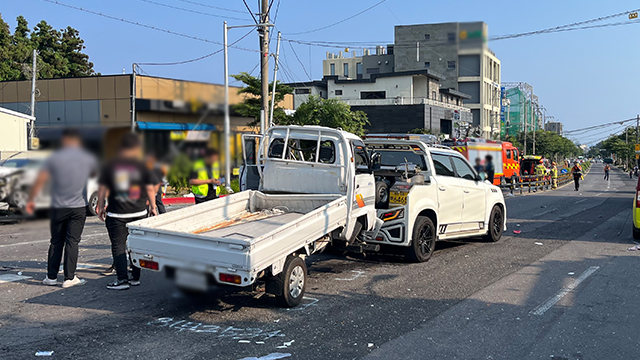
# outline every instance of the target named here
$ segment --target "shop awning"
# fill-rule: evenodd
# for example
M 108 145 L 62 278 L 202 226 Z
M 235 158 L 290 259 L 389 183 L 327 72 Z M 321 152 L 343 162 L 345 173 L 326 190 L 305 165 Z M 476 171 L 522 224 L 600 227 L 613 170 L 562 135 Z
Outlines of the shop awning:
M 217 129 L 215 125 L 211 124 L 205 124 L 201 123 L 196 127 L 197 124 L 193 123 L 175 123 L 153 122 L 137 122 L 139 130 L 156 130 L 179 131 L 193 130 L 204 131 L 214 131 Z

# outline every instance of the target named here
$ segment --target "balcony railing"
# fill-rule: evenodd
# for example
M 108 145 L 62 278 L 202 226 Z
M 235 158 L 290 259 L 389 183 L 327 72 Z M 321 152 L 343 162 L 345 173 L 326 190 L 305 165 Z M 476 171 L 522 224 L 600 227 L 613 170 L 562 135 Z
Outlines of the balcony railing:
M 422 104 L 434 106 L 438 106 L 463 112 L 472 112 L 469 108 L 462 106 L 422 97 L 396 97 L 398 98 L 384 99 L 348 99 L 340 98 L 340 100 L 351 106 L 385 105 L 418 105 Z

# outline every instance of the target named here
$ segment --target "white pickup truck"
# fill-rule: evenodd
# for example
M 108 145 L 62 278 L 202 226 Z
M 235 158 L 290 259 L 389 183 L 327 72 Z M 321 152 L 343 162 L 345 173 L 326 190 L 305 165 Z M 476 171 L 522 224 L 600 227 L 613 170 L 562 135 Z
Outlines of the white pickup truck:
M 506 207 L 501 190 L 483 179 L 461 154 L 446 147 L 429 144 L 419 140 L 413 140 L 411 136 L 373 136 L 365 140 L 366 146 L 374 152 L 374 173 L 376 180 L 376 199 L 379 217 L 385 222 L 375 239 L 369 242 L 406 248 L 406 256 L 414 261 L 421 262 L 427 261 L 433 253 L 436 241 L 481 236 L 488 241 L 499 241 L 506 226 Z
M 270 128 L 258 144 L 249 147 L 244 140 L 245 166 L 260 174 L 258 190 L 247 190 L 211 201 L 128 224 L 130 255 L 135 266 L 156 271 L 165 271 L 169 277 L 173 277 L 179 287 L 192 290 L 205 290 L 213 284 L 247 287 L 254 285 L 258 279 L 264 280 L 266 292 L 276 295 L 282 305 L 290 307 L 298 305 L 304 296 L 307 276 L 304 256 L 320 251 L 331 242 L 340 241 L 348 244 L 375 236 L 383 222 L 377 218 L 375 206 L 375 184 L 368 152 L 360 138 L 344 131 L 314 126 L 277 126 Z

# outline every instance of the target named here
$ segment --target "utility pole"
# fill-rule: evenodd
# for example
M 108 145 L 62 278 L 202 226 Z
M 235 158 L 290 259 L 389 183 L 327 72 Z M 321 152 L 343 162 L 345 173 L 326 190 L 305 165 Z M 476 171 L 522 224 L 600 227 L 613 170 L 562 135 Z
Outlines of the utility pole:
M 527 155 L 527 112 L 526 99 L 525 97 L 524 116 L 524 155 Z
M 627 152 L 628 150 L 628 127 L 626 127 L 625 130 L 625 143 L 627 146 Z M 625 167 L 625 168 L 629 167 L 629 160 L 628 151 L 627 153 Z
M 136 109 L 135 105 L 136 99 L 136 68 L 137 64 L 133 62 L 132 67 L 132 84 L 131 111 L 131 132 L 135 134 L 136 118 Z
M 34 48 L 33 53 L 32 71 L 31 94 L 31 104 L 30 113 L 32 117 L 35 117 L 35 97 L 36 85 L 37 71 L 36 64 L 37 56 L 37 52 Z M 35 125 L 35 121 L 30 119 L 28 142 L 28 148 L 33 150 L 33 141 L 35 129 L 34 130 Z
M 636 135 L 636 144 L 639 144 L 639 138 L 640 132 L 639 134 L 640 126 L 640 115 L 637 115 Z M 638 166 L 638 160 L 636 157 L 636 166 Z
M 269 106 L 269 29 L 267 26 L 261 26 L 258 31 L 259 31 L 261 66 L 261 94 L 262 110 L 264 114 L 268 114 Z M 269 0 L 262 0 L 261 3 L 260 24 L 267 24 L 269 21 Z M 265 128 L 270 125 L 265 124 Z M 264 128 L 260 131 L 264 133 Z
M 274 77 L 272 91 L 271 107 L 269 115 L 269 121 L 268 126 L 270 126 L 273 122 L 274 111 L 276 91 L 277 78 L 277 74 L 279 69 L 279 53 L 281 38 L 281 33 L 279 30 L 278 33 L 275 58 L 274 69 Z M 262 134 L 264 134 L 264 126 L 261 130 Z

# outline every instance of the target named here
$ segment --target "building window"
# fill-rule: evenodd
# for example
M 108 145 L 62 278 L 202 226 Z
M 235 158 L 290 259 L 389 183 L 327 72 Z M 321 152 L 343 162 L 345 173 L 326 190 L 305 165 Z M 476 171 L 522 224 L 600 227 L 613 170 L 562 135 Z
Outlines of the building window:
M 331 63 L 333 64 L 330 64 L 330 75 L 333 76 L 335 75 L 335 64 Z
M 343 66 L 343 73 L 345 77 L 348 77 L 349 75 L 349 65 L 348 63 L 344 63 Z
M 430 66 L 430 62 L 425 62 L 424 65 L 425 68 L 429 68 Z
M 447 68 L 452 70 L 456 68 L 456 62 L 454 61 L 447 61 Z
M 367 68 L 366 70 L 367 74 L 376 74 L 380 72 L 380 69 L 378 68 Z
M 455 42 L 455 33 L 448 33 L 447 36 L 448 41 L 451 42 Z
M 295 89 L 295 94 L 310 94 L 311 92 L 309 88 L 299 88 Z
M 363 72 L 363 67 L 362 63 L 356 63 L 356 70 L 357 78 L 360 79 L 362 78 Z
M 386 97 L 386 92 L 384 91 L 363 91 L 361 92 L 360 93 L 361 99 L 385 99 Z
M 437 96 L 435 91 L 432 91 L 432 98 L 433 100 L 437 100 Z
M 426 40 L 430 40 L 430 34 L 426 34 L 424 35 L 425 39 Z
M 335 95 L 337 96 L 341 96 L 343 93 L 343 91 L 341 90 L 335 90 Z

